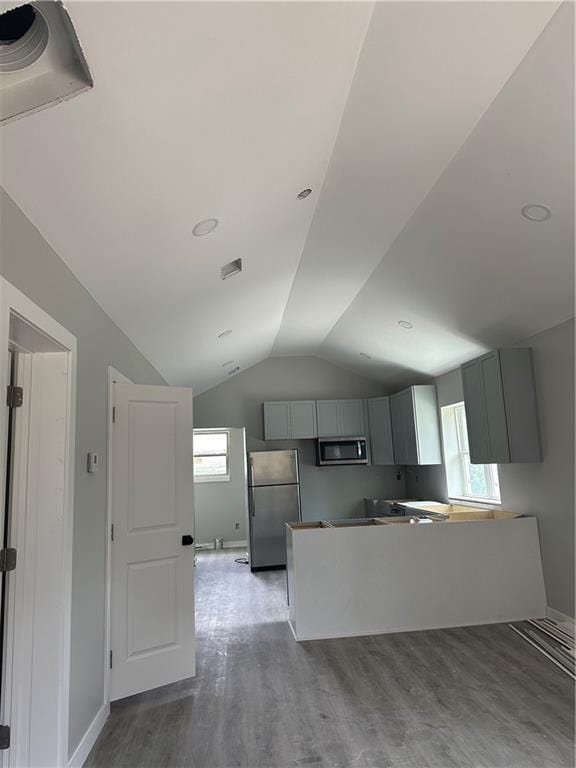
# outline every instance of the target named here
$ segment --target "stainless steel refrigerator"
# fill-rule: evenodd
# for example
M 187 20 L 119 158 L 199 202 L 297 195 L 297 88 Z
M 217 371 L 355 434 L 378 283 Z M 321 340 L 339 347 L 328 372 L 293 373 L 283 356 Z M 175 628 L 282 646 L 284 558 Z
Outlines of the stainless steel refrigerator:
M 283 450 L 249 452 L 248 457 L 249 523 L 250 535 L 250 565 L 252 571 L 260 569 L 286 567 L 286 540 L 285 523 L 301 521 L 298 460 L 297 449 Z

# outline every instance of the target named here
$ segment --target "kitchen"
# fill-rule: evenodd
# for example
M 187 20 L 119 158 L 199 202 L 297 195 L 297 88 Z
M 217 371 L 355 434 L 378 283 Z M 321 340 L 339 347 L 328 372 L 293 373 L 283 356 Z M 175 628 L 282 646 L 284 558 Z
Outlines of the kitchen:
M 433 384 L 418 384 L 387 396 L 371 383 L 321 361 L 290 360 L 292 377 L 287 384 L 298 400 L 259 398 L 258 391 L 271 392 L 273 379 L 291 375 L 286 362 L 279 358 L 266 362 L 241 375 L 195 400 L 197 421 L 210 417 L 211 398 L 215 406 L 229 409 L 224 418 L 242 418 L 246 424 L 248 451 L 299 449 L 302 527 L 313 522 L 338 526 L 338 521 L 397 514 L 402 505 L 375 503 L 370 499 L 448 501 L 483 518 L 488 509 L 503 510 L 503 515 L 538 518 L 538 529 L 526 543 L 527 551 L 538 553 L 530 561 L 534 592 L 525 611 L 546 612 L 538 540 L 538 532 L 548 593 L 557 561 L 552 564 L 548 552 L 551 517 L 561 510 L 540 509 L 536 502 L 516 501 L 508 470 L 521 474 L 525 494 L 529 475 L 550 468 L 549 418 L 559 421 L 561 407 L 567 407 L 566 397 L 552 402 L 550 391 L 558 381 L 542 363 L 550 354 L 550 341 L 569 337 L 570 325 L 563 324 L 526 344 L 489 353 L 437 378 Z M 470 437 L 470 466 L 492 467 L 496 478 L 500 477 L 502 502 L 495 498 L 467 498 L 460 488 L 454 493 L 454 470 L 451 479 L 446 470 L 452 460 L 447 420 L 463 401 L 474 431 Z M 347 441 L 344 434 L 368 438 L 350 464 L 320 465 L 342 445 L 358 451 L 358 439 Z M 488 454 L 487 434 L 475 417 L 477 410 L 490 413 L 494 455 Z M 500 394 L 494 403 L 478 398 L 480 380 L 482 392 L 495 392 L 490 383 L 499 384 Z M 408 510 L 408 516 L 429 516 L 430 507 L 413 504 Z M 280 516 L 275 530 L 281 551 L 285 543 L 284 519 Z M 562 620 L 565 612 L 552 606 L 548 597 L 548 614 Z M 318 394 L 319 390 L 325 395 L 321 400 L 304 399 L 304 394 Z M 339 399 L 333 396 L 342 392 L 349 396 Z M 554 362 L 565 367 L 566 363 L 555 357 Z M 448 493 L 447 482 L 452 480 L 452 492 Z M 561 457 L 567 471 L 567 456 Z M 521 617 L 509 614 L 510 621 Z M 556 461 L 554 472 L 561 470 Z M 292 513 L 291 522 L 299 518 Z
M 0 8 L 2 152 L 0 202 L 2 372 L 12 360 L 2 431 L 5 566 L 19 557 L 7 582 L 0 743 L 14 739 L 4 762 L 92 768 L 193 765 L 205 768 L 293 766 L 360 767 L 571 766 L 574 746 L 574 2 L 438 2 L 16 3 Z M 66 446 L 54 414 L 55 389 L 37 374 L 47 336 L 64 346 L 68 364 Z M 284 456 L 290 472 L 276 477 L 259 464 L 266 453 Z M 80 68 L 77 86 L 56 72 L 67 59 L 61 40 Z M 57 547 L 39 547 L 36 520 L 60 533 Z M 59 438 L 28 439 L 40 417 Z M 53 473 L 27 471 L 54 465 L 68 480 L 63 499 Z M 20 338 L 27 323 L 45 337 Z

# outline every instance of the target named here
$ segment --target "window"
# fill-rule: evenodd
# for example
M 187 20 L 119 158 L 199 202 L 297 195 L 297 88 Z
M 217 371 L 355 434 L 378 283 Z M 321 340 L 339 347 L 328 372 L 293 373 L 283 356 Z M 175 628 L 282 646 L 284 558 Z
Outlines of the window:
M 471 464 L 468 441 L 464 402 L 442 408 L 442 427 L 448 491 L 449 497 L 500 503 L 500 491 L 497 464 Z
M 194 482 L 219 481 L 230 481 L 229 464 L 229 432 L 224 430 L 195 430 L 193 440 L 194 468 Z

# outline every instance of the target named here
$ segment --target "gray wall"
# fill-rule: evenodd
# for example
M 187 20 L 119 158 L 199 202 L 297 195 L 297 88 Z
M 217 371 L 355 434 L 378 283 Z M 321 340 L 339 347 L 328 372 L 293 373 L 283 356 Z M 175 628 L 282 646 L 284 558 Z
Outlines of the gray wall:
M 70 716 L 70 753 L 74 751 L 103 702 L 104 644 L 106 464 L 107 416 L 107 366 L 112 365 L 136 383 L 164 383 L 162 378 L 97 304 L 6 193 L 0 187 L 0 274 L 76 336 L 78 350 L 73 565 Z M 96 475 L 86 473 L 86 455 L 90 450 L 100 454 L 100 469 Z
M 315 464 L 313 440 L 263 442 L 263 426 L 262 403 L 266 400 L 301 399 L 323 399 L 378 396 L 387 393 L 383 385 L 313 357 L 277 357 L 267 359 L 195 398 L 195 426 L 200 427 L 245 426 L 248 450 L 276 449 L 287 447 L 298 447 L 300 460 L 302 511 L 304 520 L 331 519 L 363 515 L 363 497 L 405 498 L 405 484 L 403 472 L 398 480 L 398 469 L 391 467 L 342 467 L 318 468 Z
M 503 508 L 536 516 L 538 521 L 548 604 L 552 608 L 574 617 L 574 535 L 575 496 L 574 491 L 574 425 L 575 421 L 574 402 L 574 320 L 570 320 L 523 342 L 520 346 L 530 346 L 533 350 L 543 456 L 542 463 L 500 465 L 499 470 Z
M 194 488 L 195 506 L 195 539 L 198 544 L 211 543 L 215 537 L 222 537 L 226 542 L 247 540 L 246 523 L 247 519 L 246 506 L 246 462 L 244 430 L 240 428 L 230 428 L 230 480 L 218 482 L 196 482 Z M 236 522 L 241 524 L 237 531 L 234 526 Z
M 539 463 L 499 465 L 502 508 L 533 515 L 538 519 L 548 606 L 574 617 L 574 512 L 575 508 L 574 485 L 574 322 L 573 319 L 516 344 L 532 347 L 533 353 L 543 453 L 543 461 Z M 418 497 L 446 499 L 446 481 L 443 467 L 417 468 L 418 481 L 414 481 L 414 472 L 409 470 L 408 494 Z M 458 369 L 436 379 L 439 407 L 463 401 L 463 393 L 460 369 Z

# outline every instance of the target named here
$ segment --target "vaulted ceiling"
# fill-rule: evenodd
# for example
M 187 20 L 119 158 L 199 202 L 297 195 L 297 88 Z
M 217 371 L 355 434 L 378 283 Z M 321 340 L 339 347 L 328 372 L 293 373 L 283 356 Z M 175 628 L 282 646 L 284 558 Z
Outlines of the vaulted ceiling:
M 95 82 L 92 92 L 2 128 L 1 184 L 106 311 L 171 384 L 191 385 L 200 392 L 270 355 L 316 355 L 392 385 L 443 372 L 491 346 L 512 343 L 568 318 L 573 312 L 573 8 L 566 2 L 476 2 L 286 3 L 67 3 Z M 520 216 L 523 205 L 542 202 L 553 210 L 551 219 L 536 224 Z M 243 273 L 222 282 L 219 267 L 242 257 Z M 212 216 L 220 223 L 211 234 L 194 238 L 193 225 Z M 303 188 L 314 190 L 307 199 L 296 199 Z M 399 319 L 413 324 L 411 331 L 398 325 Z

